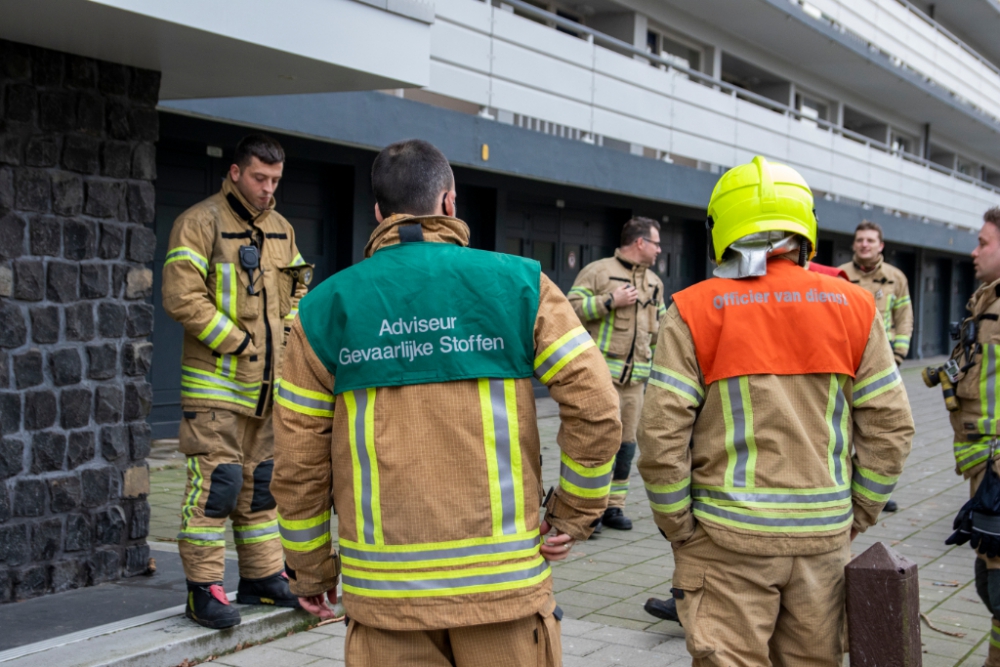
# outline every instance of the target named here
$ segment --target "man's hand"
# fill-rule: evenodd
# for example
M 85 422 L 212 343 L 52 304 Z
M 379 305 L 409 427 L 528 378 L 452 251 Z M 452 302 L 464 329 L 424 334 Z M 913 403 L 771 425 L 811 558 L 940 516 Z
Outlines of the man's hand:
M 313 615 L 318 617 L 322 620 L 337 618 L 332 607 L 336 605 L 337 599 L 336 588 L 330 590 L 326 593 L 308 597 L 299 597 L 299 601 L 303 609 Z M 329 605 L 326 603 L 328 599 Z
M 638 299 L 638 292 L 634 286 L 626 283 L 621 285 L 611 293 L 612 301 L 612 307 L 615 309 L 634 304 Z
M 564 560 L 568 555 L 575 541 L 570 535 L 561 532 L 551 526 L 548 522 L 543 520 L 541 524 L 540 532 L 543 542 L 540 548 L 541 554 L 547 561 L 557 561 Z M 548 535 L 553 529 L 555 534 L 551 536 Z

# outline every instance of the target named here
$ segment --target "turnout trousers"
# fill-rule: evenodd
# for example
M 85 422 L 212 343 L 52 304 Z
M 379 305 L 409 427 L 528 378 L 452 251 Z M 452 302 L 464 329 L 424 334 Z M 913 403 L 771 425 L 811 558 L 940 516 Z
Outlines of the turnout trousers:
M 347 667 L 498 667 L 562 667 L 560 624 L 552 614 L 538 614 L 508 622 L 447 629 L 419 631 L 390 631 L 363 625 L 351 618 L 346 636 L 345 659 Z
M 829 553 L 806 556 L 757 556 L 733 552 L 715 544 L 700 525 L 693 536 L 681 546 L 674 549 L 675 569 L 672 584 L 679 616 L 686 633 L 687 649 L 693 658 L 692 667 L 759 667 L 764 664 L 779 667 L 830 667 L 842 665 L 844 628 L 846 623 L 844 568 L 850 558 L 850 541 L 845 533 L 842 547 Z
M 974 551 L 976 559 L 974 566 L 976 590 L 987 609 L 993 614 L 988 645 L 988 653 L 985 667 L 1000 667 L 1000 558 L 989 558 Z M 970 499 L 974 494 L 986 475 L 986 469 L 984 465 L 979 472 L 970 478 Z
M 274 500 L 269 489 L 273 464 L 273 433 L 270 409 L 263 418 L 254 418 L 219 409 L 185 410 L 179 433 L 180 451 L 186 455 L 187 483 L 181 511 L 182 523 L 178 537 L 180 553 L 187 580 L 200 583 L 214 582 L 223 580 L 225 560 L 225 528 L 227 518 L 231 519 L 241 578 L 256 579 L 272 576 L 283 569 L 283 558 Z
M 622 444 L 616 456 L 608 507 L 615 507 L 624 508 L 627 496 L 632 463 L 636 449 L 638 423 L 642 409 L 645 387 L 645 383 L 622 385 L 614 384 L 619 397 L 620 407 L 620 416 L 622 423 Z

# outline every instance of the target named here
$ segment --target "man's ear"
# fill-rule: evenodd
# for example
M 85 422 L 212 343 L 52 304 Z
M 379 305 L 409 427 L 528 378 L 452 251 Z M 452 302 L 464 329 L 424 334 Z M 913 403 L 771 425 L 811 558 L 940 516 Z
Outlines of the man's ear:
M 444 214 L 448 217 L 456 217 L 456 201 L 457 195 L 455 190 L 451 190 L 446 196 L 444 202 Z
M 239 166 L 235 163 L 231 165 L 229 171 L 229 176 L 231 180 L 235 182 L 239 180 L 241 174 L 241 170 Z
M 379 207 L 378 203 L 376 203 L 374 208 L 375 216 L 376 220 L 380 225 L 384 220 Z

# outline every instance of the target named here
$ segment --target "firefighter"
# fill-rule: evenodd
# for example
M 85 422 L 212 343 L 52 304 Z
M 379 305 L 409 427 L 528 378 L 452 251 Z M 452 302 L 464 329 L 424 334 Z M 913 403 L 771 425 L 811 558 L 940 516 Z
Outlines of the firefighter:
M 591 262 L 581 270 L 568 294 L 570 302 L 603 355 L 619 398 L 622 426 L 622 442 L 616 455 L 610 499 L 602 520 L 602 526 L 620 530 L 632 530 L 632 521 L 624 514 L 632 463 L 636 449 L 636 431 L 651 363 L 659 319 L 666 312 L 663 282 L 650 268 L 661 250 L 659 222 L 649 218 L 635 216 L 624 225 L 621 235 L 621 244 L 612 257 Z
M 298 252 L 291 223 L 275 211 L 274 193 L 283 173 L 284 151 L 275 139 L 257 134 L 244 137 L 236 147 L 232 164 L 219 192 L 181 214 L 173 225 L 163 271 L 163 304 L 167 314 L 184 326 L 181 385 L 180 451 L 186 455 L 187 478 L 178 543 L 189 590 L 184 614 L 207 628 L 226 628 L 240 623 L 240 613 L 230 605 L 223 588 L 226 518 L 231 519 L 239 564 L 238 603 L 299 607 L 284 574 L 274 498 L 269 491 L 273 465 L 272 390 L 281 365 L 283 344 L 312 271 Z
M 454 176 L 445 157 L 427 141 L 409 140 L 386 147 L 371 168 L 377 225 L 364 251 L 365 260 L 329 278 L 303 299 L 291 333 L 276 397 L 274 494 L 290 583 L 306 610 L 322 618 L 331 617 L 339 574 L 349 623 L 345 647 L 346 663 L 353 667 L 389 665 L 561 665 L 560 612 L 553 597 L 549 560 L 563 559 L 574 541 L 587 539 L 605 509 L 621 430 L 615 393 L 595 345 L 564 296 L 532 260 L 467 248 L 470 228 L 455 216 Z M 543 383 L 560 406 L 562 422 L 557 440 L 562 451 L 559 487 L 547 495 L 545 521 L 538 520 L 542 497 L 539 438 L 531 376 Z M 338 514 L 339 553 L 333 553 L 330 520 L 334 506 Z
M 949 413 L 954 435 L 954 452 L 957 473 L 970 480 L 970 495 L 974 494 L 985 476 L 991 441 L 997 439 L 1000 410 L 1000 394 L 997 390 L 997 365 L 1000 354 L 1000 241 L 1000 206 L 987 210 L 978 238 L 978 244 L 972 253 L 976 277 L 982 284 L 968 302 L 969 316 L 963 322 L 959 341 L 952 354 L 960 373 L 955 389 L 960 409 Z M 975 579 L 977 592 L 993 616 L 986 667 L 1000 667 L 1000 558 L 990 558 L 978 552 L 975 564 Z M 994 470 L 1000 471 L 995 457 L 992 462 Z
M 744 665 L 841 665 L 845 573 L 851 539 L 875 523 L 899 476 L 911 446 L 913 423 L 904 388 L 872 297 L 858 286 L 802 268 L 815 250 L 817 228 L 811 191 L 798 172 L 759 157 L 724 174 L 714 189 L 708 211 L 717 276 L 678 293 L 661 324 L 639 434 L 639 467 L 653 511 L 654 521 L 672 545 L 675 562 L 672 590 L 694 667 Z

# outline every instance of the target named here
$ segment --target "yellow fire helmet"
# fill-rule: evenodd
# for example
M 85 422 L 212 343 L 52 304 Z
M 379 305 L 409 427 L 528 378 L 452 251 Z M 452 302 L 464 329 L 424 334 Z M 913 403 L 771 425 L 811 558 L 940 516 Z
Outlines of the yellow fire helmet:
M 817 223 L 812 192 L 805 180 L 798 172 L 788 166 L 769 162 L 763 156 L 756 156 L 751 163 L 732 168 L 721 177 L 714 188 L 708 208 L 708 214 L 716 263 L 721 263 L 726 249 L 733 243 L 750 234 L 772 231 L 786 231 L 796 233 L 808 239 L 811 245 L 809 260 L 816 254 Z

